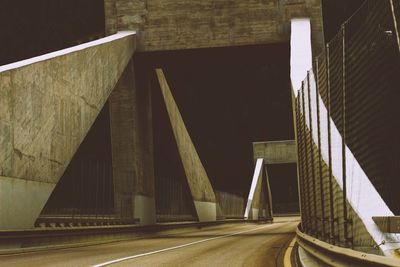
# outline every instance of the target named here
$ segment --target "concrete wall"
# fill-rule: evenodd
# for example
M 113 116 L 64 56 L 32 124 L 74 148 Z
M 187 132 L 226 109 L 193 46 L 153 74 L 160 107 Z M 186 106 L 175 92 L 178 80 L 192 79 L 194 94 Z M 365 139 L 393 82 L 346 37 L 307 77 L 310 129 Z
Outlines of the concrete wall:
M 106 15 L 113 18 L 106 17 L 106 22 L 114 21 L 113 27 L 123 30 L 138 30 L 138 50 L 143 51 L 170 50 L 194 48 L 231 46 L 288 42 L 290 37 L 290 19 L 296 17 L 310 17 L 313 26 L 312 31 L 312 37 L 316 55 L 318 54 L 323 46 L 322 17 L 321 4 L 320 0 L 300 0 L 296 1 L 278 0 L 252 0 L 248 1 L 238 0 L 223 0 L 219 1 L 209 0 L 185 0 L 181 1 L 173 0 L 106 0 L 106 8 L 112 1 L 116 7 L 116 14 L 106 11 Z
M 283 141 L 258 142 L 253 143 L 253 150 L 254 162 L 258 158 L 263 158 L 266 165 L 267 164 L 276 164 L 293 163 L 297 163 L 297 145 L 295 140 L 287 140 Z
M 216 200 L 214 192 L 205 169 L 193 144 L 184 122 L 172 94 L 166 79 L 161 69 L 157 69 L 156 71 L 167 110 L 179 152 L 194 202 L 197 214 L 200 221 L 205 221 L 216 220 Z
M 132 55 L 135 48 L 134 34 L 126 33 L 122 33 L 85 44 L 16 63 L 0 67 L 0 176 L 9 178 L 1 178 L 4 183 L 8 183 L 9 179 L 20 179 L 28 181 L 35 181 L 43 189 L 39 197 L 20 197 L 25 194 L 33 194 L 25 183 L 14 182 L 12 194 L 8 196 L 9 201 L 0 201 L 0 212 L 10 208 L 7 204 L 19 202 L 17 206 L 23 206 L 38 215 L 51 191 L 51 187 L 56 184 L 100 111 Z M 22 209 L 17 209 L 8 218 L 1 220 L 0 229 L 20 227 L 32 227 L 35 221 L 24 219 L 27 212 Z M 16 218 L 20 219 L 22 223 L 14 224 Z M 4 218 L 2 213 L 0 217 Z
M 148 224 L 155 223 L 154 177 L 153 148 L 152 117 L 151 111 L 150 88 L 139 88 L 135 82 L 135 76 L 133 60 L 131 60 L 109 98 L 111 133 L 113 174 L 115 203 L 115 212 L 122 217 L 128 217 L 132 216 L 139 219 L 141 224 Z

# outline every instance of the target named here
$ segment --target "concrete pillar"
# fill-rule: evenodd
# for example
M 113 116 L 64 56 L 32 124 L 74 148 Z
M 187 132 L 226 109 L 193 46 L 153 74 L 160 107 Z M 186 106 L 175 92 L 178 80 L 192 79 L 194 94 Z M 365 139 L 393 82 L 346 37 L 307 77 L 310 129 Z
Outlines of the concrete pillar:
M 114 190 L 114 206 L 116 214 L 124 218 L 132 218 L 139 219 L 141 224 L 155 224 L 154 173 L 152 122 L 150 88 L 140 88 L 136 86 L 133 60 L 131 60 L 111 95 L 109 99 L 113 170 Z
M 163 72 L 161 69 L 157 69 L 156 71 L 159 82 L 168 113 L 179 152 L 194 202 L 199 221 L 211 221 L 216 220 L 216 200 L 214 192 L 204 167 L 194 146 L 172 94 Z
M 105 29 L 106 35 L 110 35 L 115 33 L 118 31 L 117 16 L 116 0 L 104 0 L 105 23 Z

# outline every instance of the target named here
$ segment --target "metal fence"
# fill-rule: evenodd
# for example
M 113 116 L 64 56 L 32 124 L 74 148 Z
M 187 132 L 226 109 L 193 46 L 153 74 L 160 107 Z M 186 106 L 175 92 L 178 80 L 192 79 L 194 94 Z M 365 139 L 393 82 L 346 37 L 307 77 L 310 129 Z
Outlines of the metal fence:
M 225 192 L 219 191 L 215 191 L 215 193 L 217 204 L 217 215 L 218 219 L 224 219 L 243 218 L 245 209 L 245 207 L 247 200 L 245 197 Z
M 156 177 L 156 216 L 157 222 L 180 221 L 193 221 L 197 220 L 194 206 L 192 198 L 187 184 L 183 183 L 185 178 L 180 179 L 161 176 Z
M 309 234 L 333 244 L 349 247 L 354 247 L 354 235 L 358 226 L 353 212 L 346 201 L 346 146 L 350 149 L 370 180 L 394 214 L 400 214 L 400 197 L 398 193 L 400 182 L 397 176 L 400 172 L 400 129 L 398 121 L 400 110 L 398 103 L 400 95 L 398 26 L 400 19 L 400 1 L 380 0 L 366 0 L 352 17 L 342 25 L 341 29 L 333 39 L 327 44 L 324 52 L 316 58 L 313 64 L 313 71 L 309 72 L 295 100 L 295 111 L 296 131 L 298 144 L 299 180 L 303 230 Z M 342 177 L 343 191 L 334 181 L 332 168 L 335 164 L 342 169 Z M 342 138 L 342 144 L 331 144 L 332 125 L 331 118 Z M 326 149 L 329 155 L 327 160 L 322 160 L 321 147 Z M 327 109 L 323 119 L 320 110 L 323 104 Z M 315 79 L 316 87 L 311 86 L 310 79 Z M 322 120 L 327 121 L 326 125 L 321 123 Z

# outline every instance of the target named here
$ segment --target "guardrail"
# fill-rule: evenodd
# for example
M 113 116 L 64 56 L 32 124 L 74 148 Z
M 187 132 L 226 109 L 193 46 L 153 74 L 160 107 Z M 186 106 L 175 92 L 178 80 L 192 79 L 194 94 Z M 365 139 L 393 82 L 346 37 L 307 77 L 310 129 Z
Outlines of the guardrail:
M 372 254 L 357 251 L 347 248 L 340 247 L 330 244 L 308 235 L 303 233 L 298 227 L 296 232 L 297 236 L 297 243 L 307 252 L 316 258 L 320 261 L 329 266 L 400 266 L 400 259 L 393 258 Z

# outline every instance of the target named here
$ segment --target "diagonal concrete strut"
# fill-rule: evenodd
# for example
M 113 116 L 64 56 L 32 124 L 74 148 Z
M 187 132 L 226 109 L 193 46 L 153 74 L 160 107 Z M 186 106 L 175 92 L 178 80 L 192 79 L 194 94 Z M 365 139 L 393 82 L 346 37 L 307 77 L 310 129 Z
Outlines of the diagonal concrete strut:
M 214 192 L 204 167 L 194 146 L 183 120 L 178 107 L 174 99 L 162 69 L 156 69 L 156 72 L 171 124 L 177 145 L 191 193 L 193 198 L 195 207 L 199 221 L 211 221 L 216 220 L 216 200 Z

